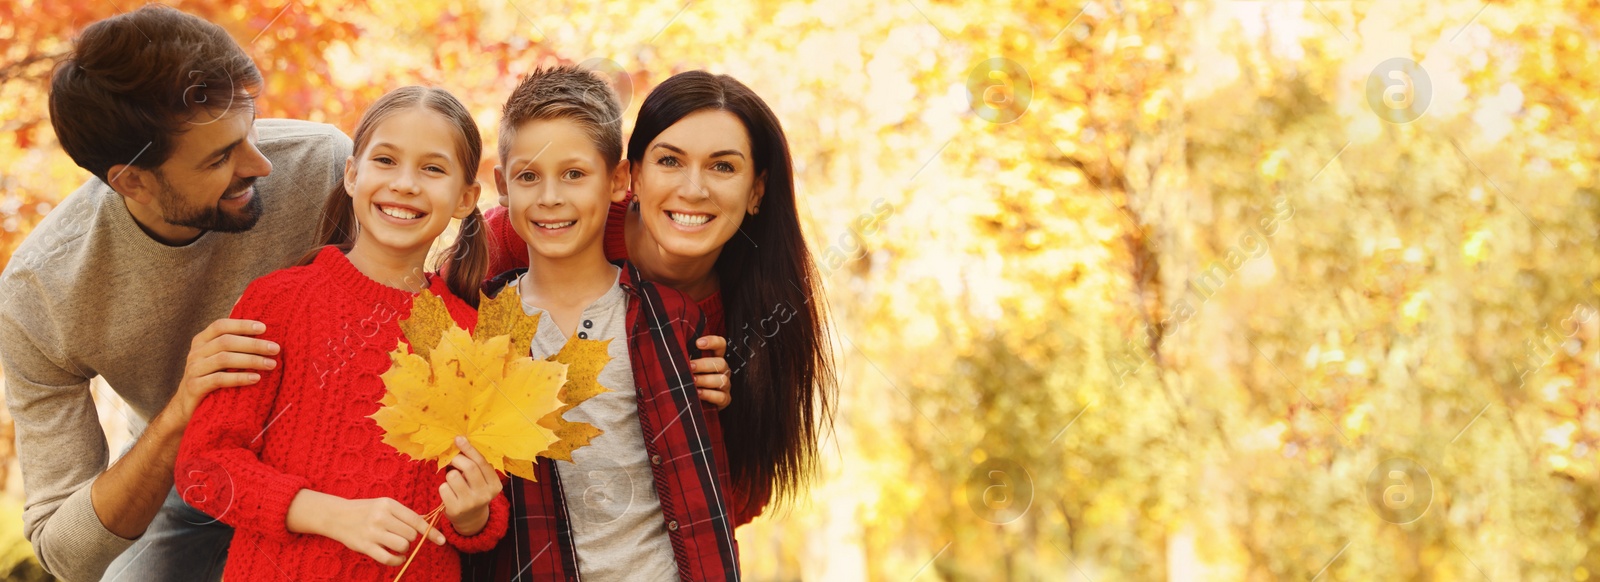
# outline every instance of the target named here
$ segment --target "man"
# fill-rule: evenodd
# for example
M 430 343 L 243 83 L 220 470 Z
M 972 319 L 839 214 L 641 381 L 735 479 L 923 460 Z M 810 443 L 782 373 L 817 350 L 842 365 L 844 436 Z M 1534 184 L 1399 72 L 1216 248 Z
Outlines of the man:
M 24 530 L 46 570 L 65 580 L 218 580 L 232 530 L 185 504 L 173 486 L 173 464 L 185 427 L 203 396 L 218 388 L 252 384 L 250 372 L 275 365 L 276 346 L 251 337 L 263 331 L 256 322 L 223 319 L 249 282 L 292 261 L 312 246 L 319 211 L 351 151 L 350 139 L 331 126 L 297 121 L 256 119 L 253 97 L 263 81 L 253 62 L 220 27 L 173 9 L 152 5 L 89 25 L 52 77 L 50 119 L 64 151 L 93 176 L 46 217 L 16 251 L 0 278 L 0 363 L 4 369 L 7 404 L 14 419 L 26 499 Z M 98 374 L 128 403 L 144 428 L 132 447 L 113 463 L 89 384 Z

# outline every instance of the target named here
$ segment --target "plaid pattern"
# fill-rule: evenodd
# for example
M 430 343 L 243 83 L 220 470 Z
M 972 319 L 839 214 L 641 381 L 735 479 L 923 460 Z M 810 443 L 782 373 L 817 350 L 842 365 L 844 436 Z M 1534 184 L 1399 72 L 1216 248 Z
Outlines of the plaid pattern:
M 519 269 L 526 270 L 528 256 L 525 244 L 512 228 L 507 207 L 496 206 L 486 211 L 484 217 L 491 250 L 490 273 L 502 273 Z M 609 211 L 603 243 L 607 260 L 629 259 L 624 227 L 632 198 L 631 194 L 624 201 L 611 204 Z M 735 527 L 747 524 L 764 512 L 771 499 L 770 487 L 756 484 L 753 490 L 732 489 L 733 499 L 729 506 L 733 512 Z M 727 337 L 720 291 L 698 301 L 698 305 L 707 319 L 706 334 Z M 723 448 L 717 446 L 716 451 L 719 470 L 727 474 L 731 469 Z M 720 426 L 714 425 L 714 442 L 721 442 Z M 717 414 L 736 414 L 736 411 L 723 410 Z M 732 484 L 731 477 L 726 477 L 723 481 Z M 729 339 L 730 344 L 738 338 Z
M 615 261 L 622 269 L 620 284 L 628 296 L 629 357 L 635 381 L 641 426 L 653 472 L 653 479 L 681 580 L 736 580 L 740 577 L 727 467 L 716 409 L 700 401 L 687 363 L 699 355 L 693 341 L 706 333 L 706 319 L 694 301 L 681 293 L 644 281 L 628 261 Z M 581 578 L 564 494 L 553 462 L 537 463 L 538 482 L 513 478 L 505 493 L 511 505 L 511 524 L 498 546 L 491 552 L 463 556 L 463 580 L 577 580 Z M 484 291 L 493 295 L 526 270 L 518 269 L 494 277 Z

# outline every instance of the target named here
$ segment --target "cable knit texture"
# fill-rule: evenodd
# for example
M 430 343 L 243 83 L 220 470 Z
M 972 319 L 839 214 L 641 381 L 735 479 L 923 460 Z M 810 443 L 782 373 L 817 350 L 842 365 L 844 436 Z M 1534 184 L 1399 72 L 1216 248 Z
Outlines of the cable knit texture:
M 412 461 L 382 441 L 382 430 L 370 417 L 386 390 L 379 376 L 391 366 L 388 354 L 404 338 L 398 323 L 409 311 L 414 295 L 373 281 L 354 267 L 337 247 L 324 247 L 312 264 L 274 272 L 251 283 L 233 310 L 232 317 L 262 321 L 268 328 L 260 337 L 280 344 L 279 365 L 254 385 L 220 389 L 206 398 L 194 415 L 181 445 L 175 478 L 185 501 L 236 528 L 224 573 L 227 580 L 392 580 L 399 568 L 386 567 L 332 539 L 288 532 L 286 522 L 289 504 L 301 488 L 349 499 L 390 497 L 423 515 L 441 504 L 439 490 L 446 473 L 432 463 Z M 443 547 L 426 542 L 404 576 L 412 580 L 458 580 L 460 552 L 491 550 L 506 530 L 508 506 L 503 495 L 491 502 L 489 523 L 475 536 L 460 536 L 443 515 L 437 523 L 450 542 Z M 475 325 L 476 312 L 449 292 L 442 277 L 430 276 L 429 289 L 443 298 L 455 323 L 469 330 Z

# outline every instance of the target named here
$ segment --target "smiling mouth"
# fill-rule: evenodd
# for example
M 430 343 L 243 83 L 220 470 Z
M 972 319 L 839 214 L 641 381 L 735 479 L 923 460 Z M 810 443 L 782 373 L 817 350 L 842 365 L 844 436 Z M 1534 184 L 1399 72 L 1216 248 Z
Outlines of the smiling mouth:
M 252 191 L 253 187 L 247 187 L 235 193 L 223 196 L 221 200 L 235 200 L 240 198 L 246 195 Z
M 426 214 L 419 212 L 404 208 L 380 205 L 376 205 L 379 211 L 387 215 L 398 219 L 409 220 L 419 218 Z
M 671 211 L 665 211 L 666 215 L 677 224 L 685 226 L 702 226 L 716 217 L 708 214 L 701 214 L 683 213 Z
M 533 224 L 542 229 L 557 230 L 575 225 L 576 220 L 567 220 L 569 221 L 553 222 L 534 222 Z

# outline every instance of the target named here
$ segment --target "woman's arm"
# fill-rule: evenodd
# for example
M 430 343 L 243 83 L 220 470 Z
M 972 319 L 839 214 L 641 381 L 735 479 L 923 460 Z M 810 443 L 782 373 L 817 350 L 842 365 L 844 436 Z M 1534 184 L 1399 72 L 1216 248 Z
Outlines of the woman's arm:
M 489 245 L 489 267 L 486 275 L 490 278 L 509 270 L 528 267 L 528 248 L 511 227 L 507 208 L 503 206 L 495 206 L 484 213 L 483 228 L 487 229 Z
M 695 344 L 703 357 L 689 361 L 690 368 L 694 375 L 694 381 L 700 400 L 715 407 L 720 411 L 732 403 L 731 388 L 731 372 L 725 359 L 726 341 L 722 336 L 708 335 L 698 338 Z

